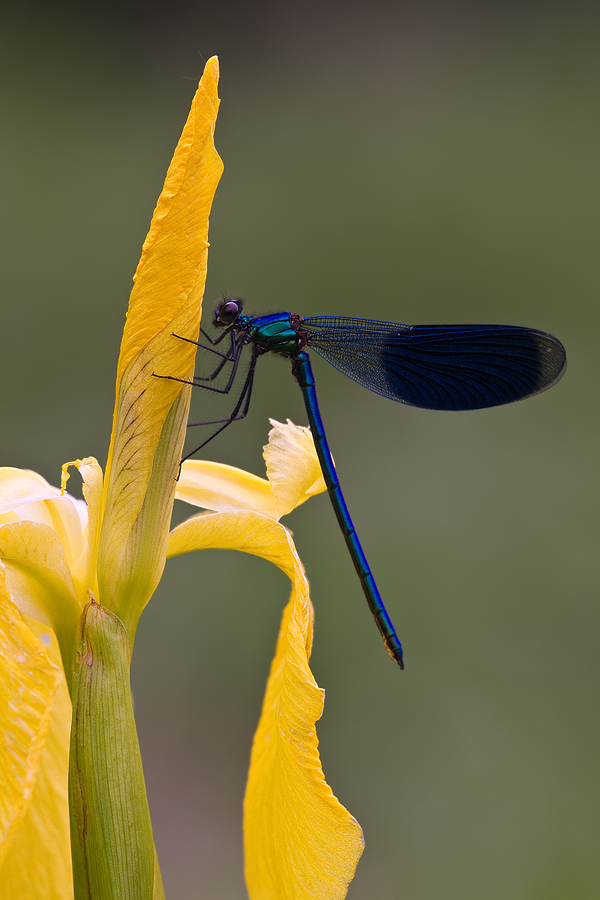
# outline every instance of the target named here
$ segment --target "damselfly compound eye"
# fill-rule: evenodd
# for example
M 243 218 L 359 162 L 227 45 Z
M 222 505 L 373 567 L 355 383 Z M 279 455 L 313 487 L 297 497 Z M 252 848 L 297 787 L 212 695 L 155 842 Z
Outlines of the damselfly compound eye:
M 215 311 L 215 325 L 229 325 L 233 323 L 241 312 L 243 305 L 242 301 L 239 299 L 233 299 L 229 300 L 223 300 Z

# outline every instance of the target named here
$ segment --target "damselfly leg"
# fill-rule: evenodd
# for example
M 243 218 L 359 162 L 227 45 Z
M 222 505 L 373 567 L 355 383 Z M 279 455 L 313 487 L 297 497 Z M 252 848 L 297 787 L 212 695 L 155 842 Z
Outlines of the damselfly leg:
M 207 347 L 197 342 L 173 333 L 173 337 L 195 345 L 200 348 L 211 352 L 221 357 L 221 361 L 215 370 L 208 376 L 195 376 L 190 380 L 178 378 L 174 376 L 153 374 L 156 377 L 171 380 L 212 391 L 216 393 L 228 394 L 235 380 L 244 344 L 235 341 L 235 333 L 231 332 L 231 346 L 226 354 L 221 353 L 211 347 Z M 220 373 L 227 362 L 232 362 L 233 366 L 227 383 L 224 388 L 217 388 L 201 382 L 213 381 Z
M 238 400 L 230 416 L 222 419 L 193 423 L 188 423 L 188 427 L 195 427 L 204 425 L 221 424 L 219 428 L 202 443 L 182 459 L 182 463 L 199 451 L 235 421 L 245 418 L 249 411 L 256 363 L 258 356 L 256 347 L 254 347 L 247 375 Z M 232 387 L 243 347 L 240 347 L 228 385 L 219 393 L 229 393 Z M 194 382 L 195 386 L 208 390 L 217 391 L 208 385 Z
M 221 357 L 221 361 L 215 370 L 208 376 L 195 376 L 190 380 L 154 373 L 154 377 L 172 380 L 216 393 L 229 394 L 235 381 L 245 343 L 241 340 L 236 340 L 236 333 L 230 328 L 225 334 L 213 341 L 201 328 L 202 332 L 212 344 L 217 344 L 228 333 L 231 338 L 231 346 L 225 354 L 187 338 L 174 334 L 172 336 L 214 353 Z M 248 371 L 239 397 L 233 410 L 229 416 L 224 418 L 193 423 L 188 423 L 188 427 L 196 427 L 217 424 L 222 426 L 181 460 L 181 464 L 205 446 L 235 421 L 245 418 L 249 410 L 258 350 L 254 344 Z M 223 388 L 216 388 L 204 382 L 213 381 L 221 372 L 228 361 L 233 364 L 227 383 Z

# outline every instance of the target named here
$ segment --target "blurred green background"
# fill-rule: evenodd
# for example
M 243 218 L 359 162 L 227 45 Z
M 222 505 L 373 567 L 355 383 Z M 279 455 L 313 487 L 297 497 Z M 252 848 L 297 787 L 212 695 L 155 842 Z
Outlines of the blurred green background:
M 317 358 L 315 365 L 324 417 L 346 496 L 383 596 L 406 647 L 407 669 L 401 676 L 381 646 L 326 496 L 313 499 L 287 519 L 310 579 L 316 611 L 314 670 L 328 697 L 319 730 L 325 772 L 335 792 L 363 825 L 367 847 L 348 895 L 351 900 L 596 900 L 600 895 L 598 772 L 598 568 L 597 387 L 600 206 L 600 10 L 597 4 L 366 3 L 195 3 L 178 0 L 167 4 L 5 4 L 0 40 L 2 76 L 2 464 L 33 468 L 58 485 L 62 462 L 88 454 L 105 461 L 111 423 L 115 368 L 131 279 L 167 167 L 206 57 L 219 54 L 222 74 L 216 143 L 226 166 L 211 218 L 207 311 L 224 291 L 245 296 L 250 311 L 289 309 L 306 315 L 343 314 L 408 322 L 499 322 L 537 327 L 560 336 L 568 351 L 569 369 L 557 388 L 521 404 L 464 414 L 435 413 L 399 406 L 362 389 Z M 134 656 L 133 685 L 157 843 L 169 900 L 244 899 L 241 809 L 248 755 L 288 585 L 284 576 L 257 558 L 214 551 L 174 560 L 142 619 Z M 301 398 L 283 359 L 261 359 L 251 416 L 209 447 L 206 456 L 262 473 L 269 416 L 306 423 Z

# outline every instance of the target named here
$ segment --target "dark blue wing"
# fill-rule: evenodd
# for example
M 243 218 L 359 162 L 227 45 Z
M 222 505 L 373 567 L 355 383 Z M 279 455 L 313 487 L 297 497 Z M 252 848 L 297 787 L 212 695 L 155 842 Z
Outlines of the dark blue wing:
M 414 326 L 342 317 L 316 317 L 303 319 L 301 327 L 308 335 L 308 346 L 349 377 L 371 390 L 396 401 L 423 408 L 445 410 L 466 410 L 497 406 L 525 398 L 545 390 L 559 379 L 566 365 L 566 356 L 562 344 L 552 336 L 540 331 L 512 326 L 490 325 L 436 325 Z

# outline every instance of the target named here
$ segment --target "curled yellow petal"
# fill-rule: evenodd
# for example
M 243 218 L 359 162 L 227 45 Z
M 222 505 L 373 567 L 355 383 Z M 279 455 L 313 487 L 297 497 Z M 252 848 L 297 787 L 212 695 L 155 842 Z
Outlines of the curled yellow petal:
M 160 576 L 164 563 L 168 527 L 189 406 L 189 389 L 174 379 L 190 379 L 196 347 L 174 335 L 194 340 L 198 335 L 207 261 L 209 211 L 222 167 L 212 139 L 219 101 L 217 97 L 218 65 L 215 57 L 208 62 L 159 199 L 135 278 L 118 364 L 116 404 L 105 486 L 104 513 L 98 560 L 98 574 L 101 603 L 122 617 L 131 631 Z
M 317 493 L 326 490 L 310 429 L 294 425 L 289 419 L 286 425 L 270 419 L 273 427 L 269 434 L 269 441 L 263 451 L 267 469 L 268 481 L 240 469 L 223 464 L 201 460 L 188 460 L 183 464 L 176 494 L 178 499 L 203 508 L 223 512 L 252 510 L 277 520 Z
M 183 463 L 176 493 L 176 498 L 202 508 L 223 512 L 250 510 L 258 512 L 277 520 L 279 516 L 279 504 L 268 481 L 238 468 L 224 464 L 201 460 L 189 460 Z
M 62 677 L 58 668 L 51 663 L 41 644 L 24 622 L 18 610 L 10 598 L 4 579 L 4 571 L 0 567 L 0 728 L 2 736 L 0 743 L 0 883 L 4 883 L 4 868 L 1 864 L 26 813 L 33 791 L 49 724 L 54 696 Z M 13 893 L 12 897 L 28 895 Z
M 335 797 L 324 777 L 319 756 L 315 722 L 322 715 L 324 694 L 315 681 L 308 664 L 313 634 L 313 613 L 306 577 L 288 529 L 269 517 L 251 512 L 201 514 L 183 523 L 172 532 L 169 543 L 169 556 L 202 548 L 238 549 L 268 559 L 288 574 L 293 584 L 292 595 L 284 613 L 259 724 L 254 740 L 244 808 L 244 826 L 247 887 L 251 900 L 340 900 L 345 896 L 363 848 L 362 832 L 357 822 Z
M 279 503 L 280 516 L 288 513 L 297 506 L 303 503 L 311 496 L 326 489 L 310 428 L 298 426 L 288 420 L 286 425 L 270 418 L 272 426 L 268 443 L 264 448 L 263 454 L 266 464 L 268 480 Z
M 171 557 L 195 550 L 208 549 L 225 549 L 238 550 L 262 557 L 278 566 L 292 579 L 294 575 L 294 567 L 286 535 L 289 533 L 285 527 L 271 518 L 262 514 L 250 511 L 243 511 L 234 513 L 207 513 L 190 518 L 175 528 L 169 536 L 168 556 Z
M 74 578 L 80 591 L 80 598 L 86 603 L 88 599 L 86 592 L 90 589 L 97 594 L 96 567 L 102 517 L 102 505 L 103 477 L 102 470 L 96 459 L 92 457 L 88 457 L 82 460 L 75 460 L 64 464 L 62 468 L 62 492 L 66 489 L 66 484 L 70 476 L 69 469 L 72 465 L 77 468 L 82 479 L 82 491 L 86 502 L 87 516 L 83 529 L 83 543 L 79 557 L 72 562 L 71 569 Z M 84 590 L 85 596 L 81 594 Z

